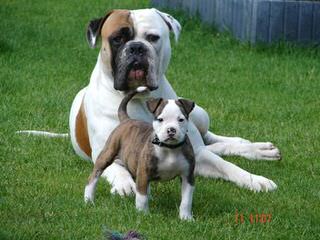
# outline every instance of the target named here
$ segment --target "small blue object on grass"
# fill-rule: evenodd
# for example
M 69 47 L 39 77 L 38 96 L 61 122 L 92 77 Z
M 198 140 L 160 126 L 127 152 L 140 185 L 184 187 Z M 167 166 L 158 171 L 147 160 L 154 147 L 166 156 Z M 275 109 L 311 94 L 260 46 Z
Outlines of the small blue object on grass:
M 105 228 L 104 231 L 105 239 L 108 240 L 146 240 L 146 238 L 144 236 L 137 232 L 133 230 L 131 230 L 126 234 L 122 234 L 118 232 L 110 230 Z

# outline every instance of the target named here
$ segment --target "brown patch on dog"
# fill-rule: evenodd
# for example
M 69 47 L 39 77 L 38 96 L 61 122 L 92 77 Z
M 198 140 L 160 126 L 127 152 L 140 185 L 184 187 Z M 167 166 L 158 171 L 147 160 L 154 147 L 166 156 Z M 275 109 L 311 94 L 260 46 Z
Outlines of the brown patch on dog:
M 130 11 L 128 10 L 113 10 L 112 12 L 107 14 L 108 17 L 106 19 L 101 29 L 102 46 L 101 50 L 102 54 L 102 61 L 108 66 L 109 70 L 112 70 L 111 65 L 112 54 L 109 42 L 109 37 L 117 32 L 121 29 L 127 27 L 131 29 L 133 29 L 133 23 L 131 18 L 130 17 Z
M 102 27 L 101 31 L 101 35 L 103 39 L 106 39 L 107 38 L 115 32 L 124 27 L 134 28 L 133 27 L 133 23 L 130 17 L 130 11 L 128 10 L 113 10 L 112 12 L 107 15 L 109 15 L 106 19 Z
M 84 105 L 82 101 L 77 117 L 76 118 L 76 123 L 75 130 L 76 140 L 80 148 L 87 156 L 91 158 L 92 149 L 91 148 L 88 135 L 87 122 L 87 120 L 84 109 Z

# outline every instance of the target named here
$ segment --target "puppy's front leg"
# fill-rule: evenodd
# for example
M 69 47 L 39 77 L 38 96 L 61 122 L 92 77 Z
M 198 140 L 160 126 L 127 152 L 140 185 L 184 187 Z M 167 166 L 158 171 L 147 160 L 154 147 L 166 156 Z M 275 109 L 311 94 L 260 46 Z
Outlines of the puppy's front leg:
M 181 193 L 182 197 L 179 210 L 179 215 L 181 220 L 193 220 L 192 213 L 191 208 L 192 210 L 193 191 L 194 191 L 193 180 L 191 182 L 186 176 L 182 176 L 182 182 Z

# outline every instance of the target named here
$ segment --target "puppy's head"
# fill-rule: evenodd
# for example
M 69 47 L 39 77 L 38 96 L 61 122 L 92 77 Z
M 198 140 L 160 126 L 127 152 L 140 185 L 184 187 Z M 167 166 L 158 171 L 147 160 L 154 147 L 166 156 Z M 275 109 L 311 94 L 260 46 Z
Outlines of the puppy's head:
M 104 69 L 108 74 L 112 74 L 114 81 L 114 89 L 122 91 L 128 91 L 142 85 L 146 86 L 151 90 L 157 89 L 160 76 L 165 72 L 170 59 L 171 50 L 170 46 L 169 31 L 173 31 L 177 40 L 181 28 L 179 23 L 171 16 L 154 9 L 143 9 L 141 10 L 114 10 L 110 12 L 103 17 L 90 21 L 87 30 L 87 39 L 89 44 L 92 48 L 97 45 L 97 41 L 101 36 L 102 42 L 100 54 Z
M 147 106 L 149 110 L 154 116 L 153 127 L 154 131 L 160 142 L 168 144 L 177 144 L 181 142 L 185 139 L 187 133 L 189 120 L 189 114 L 193 109 L 195 105 L 192 101 L 186 99 L 172 100 L 163 100 L 162 98 L 147 100 Z

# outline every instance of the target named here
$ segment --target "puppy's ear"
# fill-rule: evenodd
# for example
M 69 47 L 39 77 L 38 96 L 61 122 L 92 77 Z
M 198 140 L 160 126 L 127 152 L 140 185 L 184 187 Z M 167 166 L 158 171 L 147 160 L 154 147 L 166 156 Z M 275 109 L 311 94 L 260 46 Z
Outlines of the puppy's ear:
M 174 33 L 175 39 L 176 43 L 177 42 L 181 31 L 181 26 L 180 24 L 175 18 L 168 14 L 160 11 L 156 9 L 154 9 L 161 17 L 165 22 L 169 28 L 170 31 Z
M 86 35 L 88 43 L 91 48 L 95 48 L 97 43 L 97 41 L 101 33 L 101 29 L 106 19 L 111 15 L 113 11 L 110 11 L 103 17 L 91 20 L 88 25 Z
M 151 99 L 146 102 L 148 110 L 153 114 L 155 115 L 156 111 L 162 102 L 163 100 L 164 99 L 160 98 L 155 99 L 153 98 Z
M 187 99 L 178 99 L 177 101 L 176 99 L 176 104 L 179 106 L 182 111 L 186 116 L 187 117 L 189 116 L 190 112 L 194 109 L 195 105 L 196 104 L 192 101 Z

